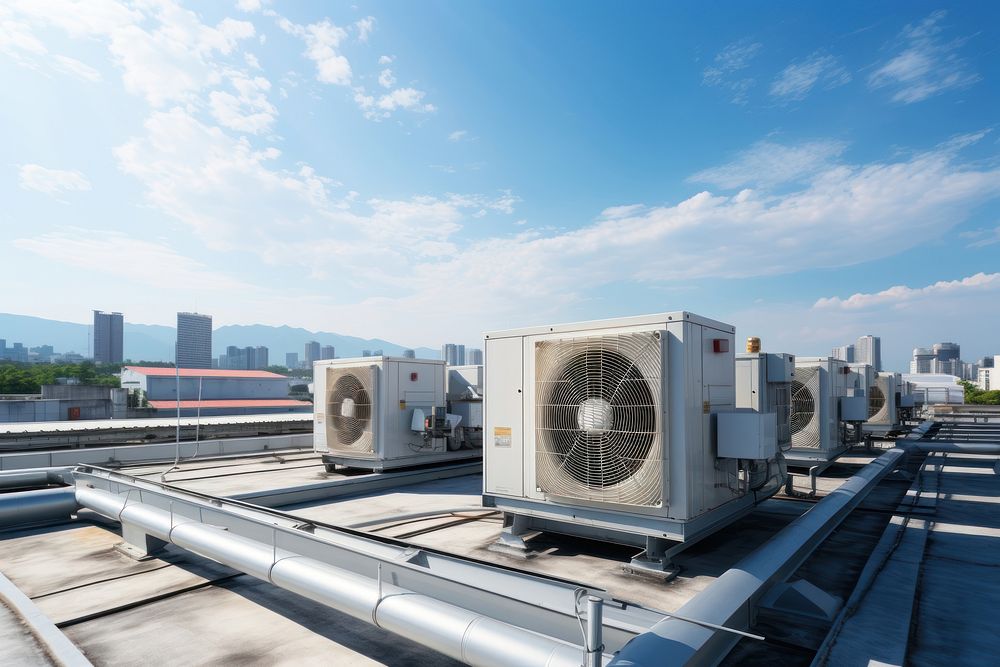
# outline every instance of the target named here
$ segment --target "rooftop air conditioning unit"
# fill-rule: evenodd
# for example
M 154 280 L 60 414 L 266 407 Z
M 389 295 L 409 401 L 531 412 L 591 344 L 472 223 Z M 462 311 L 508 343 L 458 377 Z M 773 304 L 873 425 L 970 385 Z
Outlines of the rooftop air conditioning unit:
M 714 437 L 716 418 L 734 412 L 734 327 L 685 312 L 672 313 L 489 333 L 485 338 L 486 361 L 484 503 L 504 511 L 508 524 L 500 541 L 525 549 L 517 537 L 535 529 L 645 546 L 651 559 L 660 540 L 686 541 L 715 530 L 752 507 L 756 500 L 746 460 L 718 456 L 723 444 Z M 771 432 L 770 456 L 774 458 L 774 427 L 758 419 L 751 438 L 726 444 L 729 451 L 768 451 L 767 432 Z M 757 499 L 774 492 L 758 489 Z
M 896 373 L 877 373 L 875 384 L 871 388 L 869 394 L 869 417 L 863 428 L 867 433 L 885 434 L 899 429 L 899 400 L 898 377 Z
M 314 363 L 314 450 L 321 454 L 328 471 L 333 471 L 337 465 L 381 471 L 385 469 L 438 462 L 480 455 L 472 450 L 449 451 L 448 440 L 458 423 L 451 415 L 446 418 L 445 365 L 443 361 L 388 357 L 383 356 L 348 359 L 322 360 Z
M 481 450 L 483 441 L 483 365 L 447 366 L 447 388 L 448 412 L 462 418 L 447 446 L 452 449 L 469 448 Z
M 792 395 L 791 427 L 792 445 L 785 456 L 790 465 L 810 467 L 815 464 L 830 461 L 848 448 L 849 444 L 845 442 L 841 420 L 842 399 L 847 398 L 848 385 L 854 386 L 858 379 L 845 362 L 827 357 L 796 357 L 795 370 L 791 389 Z

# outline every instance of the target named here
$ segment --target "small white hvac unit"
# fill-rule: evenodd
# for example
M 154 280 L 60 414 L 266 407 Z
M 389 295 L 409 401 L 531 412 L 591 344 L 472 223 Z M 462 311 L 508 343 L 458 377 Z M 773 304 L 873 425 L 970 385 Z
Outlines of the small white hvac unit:
M 449 450 L 448 439 L 458 422 L 453 416 L 446 416 L 445 365 L 443 361 L 388 357 L 387 356 L 316 361 L 314 367 L 314 450 L 321 454 L 328 471 L 333 472 L 337 465 L 375 471 L 479 456 L 479 450 L 464 449 Z
M 871 387 L 868 398 L 869 408 L 868 412 L 869 416 L 864 426 L 864 431 L 875 434 L 886 434 L 899 429 L 899 378 L 897 373 L 883 372 L 877 374 L 875 383 Z
M 747 464 L 750 456 L 776 456 L 774 424 L 752 414 L 739 428 L 725 429 L 735 440 L 715 439 L 715 426 L 734 414 L 734 328 L 684 311 L 663 314 L 498 332 L 486 334 L 484 504 L 504 511 L 507 526 L 500 540 L 513 547 L 519 535 L 533 531 L 563 533 L 643 546 L 652 554 L 652 543 L 689 540 L 717 529 L 752 507 L 756 499 Z M 757 489 L 757 499 L 774 491 Z
M 848 396 L 849 386 L 854 392 L 858 379 L 846 362 L 828 357 L 796 357 L 792 390 L 792 405 L 791 424 L 792 446 L 784 455 L 791 466 L 810 466 L 832 460 L 850 446 L 845 439 L 841 421 L 864 421 L 867 417 L 867 405 L 861 396 Z
M 449 447 L 453 449 L 467 448 L 481 450 L 483 441 L 483 365 L 447 366 L 447 387 L 448 413 L 459 416 L 461 420 L 449 442 Z
M 735 361 L 736 403 L 737 409 L 749 409 L 762 413 L 772 413 L 776 415 L 777 429 L 776 433 L 778 449 L 782 452 L 787 451 L 791 446 L 791 389 L 794 378 L 795 355 L 783 353 L 758 353 L 737 353 Z

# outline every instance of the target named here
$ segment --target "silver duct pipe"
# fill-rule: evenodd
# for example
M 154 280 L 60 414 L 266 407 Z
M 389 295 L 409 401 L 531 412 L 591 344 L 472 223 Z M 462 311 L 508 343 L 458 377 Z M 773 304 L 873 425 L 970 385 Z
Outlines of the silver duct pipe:
M 906 457 L 906 449 L 894 448 L 870 463 L 781 531 L 764 545 L 746 557 L 678 610 L 677 617 L 667 617 L 625 645 L 611 663 L 612 667 L 650 667 L 668 665 L 715 664 L 730 651 L 741 636 L 725 629 L 744 631 L 751 626 L 755 603 L 772 584 L 792 574 L 812 551 L 827 537 L 878 482 Z
M 941 452 L 948 453 L 958 453 L 992 455 L 1000 454 L 1000 442 L 978 442 L 974 441 L 964 442 L 957 442 L 933 441 L 917 442 L 910 444 L 908 443 L 903 446 L 914 448 L 924 452 L 935 453 Z
M 75 467 L 69 466 L 56 467 L 30 468 L 0 471 L 0 489 L 31 487 L 41 487 L 56 484 L 72 484 L 72 472 Z
M 78 509 L 74 487 L 61 487 L 12 493 L 0 494 L 0 529 L 18 525 L 36 523 L 70 518 Z
M 579 647 L 511 625 L 433 598 L 397 587 L 381 580 L 381 572 L 373 572 L 369 578 L 276 548 L 272 545 L 233 535 L 223 529 L 174 516 L 170 512 L 101 491 L 80 487 L 76 496 L 82 506 L 145 532 L 149 535 L 251 575 L 431 648 L 456 660 L 488 667 L 519 667 L 523 665 L 543 665 L 547 667 L 580 667 L 584 651 Z

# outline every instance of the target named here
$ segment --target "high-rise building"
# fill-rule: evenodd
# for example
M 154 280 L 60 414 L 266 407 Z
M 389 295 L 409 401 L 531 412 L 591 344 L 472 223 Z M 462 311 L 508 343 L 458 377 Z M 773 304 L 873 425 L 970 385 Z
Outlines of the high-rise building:
M 335 347 L 331 345 L 324 345 L 321 349 L 319 359 L 327 360 L 330 359 L 335 359 Z
M 362 351 L 362 357 L 369 357 L 373 356 L 371 350 L 367 349 L 363 350 Z
M 383 356 L 383 350 L 380 348 L 372 351 L 370 356 L 376 357 Z
M 255 349 L 255 360 L 256 364 L 254 369 L 266 369 L 269 365 L 269 349 L 265 346 L 257 346 Z
M 855 345 L 844 345 L 832 349 L 831 357 L 850 363 L 855 362 Z
M 304 360 L 307 367 L 311 367 L 315 361 L 320 360 L 321 348 L 320 343 L 316 341 L 310 341 L 305 344 L 304 353 Z
M 482 365 L 484 362 L 483 350 L 476 348 L 469 348 L 466 353 L 466 363 L 470 365 Z
M 913 353 L 913 358 L 910 367 L 910 372 L 914 374 L 931 373 L 935 373 L 935 356 L 933 351 L 929 348 L 914 348 Z
M 402 352 L 402 356 L 405 358 L 414 359 L 415 357 L 415 350 L 411 349 L 404 349 Z
M 854 348 L 854 362 L 867 364 L 871 365 L 876 372 L 882 372 L 881 349 L 881 343 L 879 337 L 871 335 L 866 335 L 857 339 Z
M 462 344 L 445 343 L 442 347 L 442 359 L 449 365 L 463 365 L 466 363 L 465 358 L 465 346 Z
M 198 368 L 209 369 L 212 365 L 212 316 L 195 313 L 177 312 L 177 332 L 176 365 L 181 368 Z
M 93 358 L 96 363 L 121 363 L 123 359 L 123 316 L 120 312 L 107 313 L 97 310 L 93 310 Z
M 994 356 L 987 356 L 980 359 L 977 363 L 980 368 L 994 368 Z
M 960 357 L 960 345 L 955 343 L 947 342 L 935 343 L 932 347 L 935 359 L 935 367 L 933 372 L 953 375 L 961 377 L 963 373 L 962 363 Z
M 285 356 L 285 366 L 290 369 L 298 368 L 299 362 L 298 353 L 288 352 Z

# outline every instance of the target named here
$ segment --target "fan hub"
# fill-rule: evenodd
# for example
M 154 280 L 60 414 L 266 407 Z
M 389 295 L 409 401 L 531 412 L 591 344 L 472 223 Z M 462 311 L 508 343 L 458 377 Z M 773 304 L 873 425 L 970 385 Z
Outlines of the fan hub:
M 592 435 L 602 435 L 613 429 L 613 409 L 609 402 L 601 398 L 588 398 L 579 405 L 577 413 L 577 423 L 580 430 Z

